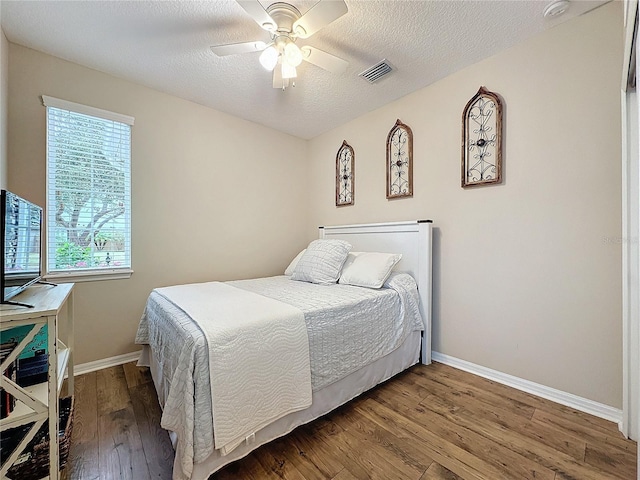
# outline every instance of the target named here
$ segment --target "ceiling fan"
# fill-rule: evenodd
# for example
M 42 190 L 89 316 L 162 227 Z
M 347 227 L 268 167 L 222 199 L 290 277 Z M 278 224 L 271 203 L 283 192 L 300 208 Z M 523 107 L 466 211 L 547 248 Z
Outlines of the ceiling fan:
M 263 51 L 258 59 L 264 68 L 273 72 L 273 88 L 286 89 L 297 76 L 296 68 L 303 60 L 336 74 L 343 74 L 349 63 L 336 56 L 307 45 L 300 47 L 295 44 L 298 38 L 306 39 L 319 30 L 345 14 L 348 10 L 344 0 L 331 0 L 319 1 L 303 15 L 293 5 L 282 2 L 273 3 L 265 9 L 258 0 L 237 0 L 238 4 L 264 29 L 270 33 L 271 42 L 256 41 L 210 46 L 213 53 L 219 56 L 223 56 Z

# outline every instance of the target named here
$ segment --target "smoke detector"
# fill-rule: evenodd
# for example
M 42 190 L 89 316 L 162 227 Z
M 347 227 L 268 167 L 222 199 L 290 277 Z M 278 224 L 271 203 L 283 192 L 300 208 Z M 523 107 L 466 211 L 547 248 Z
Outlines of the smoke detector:
M 568 9 L 570 5 L 569 0 L 556 0 L 547 5 L 544 10 L 543 14 L 545 18 L 550 18 L 559 16 L 565 13 Z

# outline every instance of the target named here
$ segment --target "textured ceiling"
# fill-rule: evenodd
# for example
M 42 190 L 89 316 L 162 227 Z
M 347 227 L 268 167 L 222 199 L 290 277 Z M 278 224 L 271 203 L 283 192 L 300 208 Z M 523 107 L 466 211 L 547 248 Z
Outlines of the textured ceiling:
M 209 49 L 210 45 L 258 40 L 269 41 L 269 34 L 260 28 L 234 0 L 208 1 L 1 1 L 2 27 L 9 41 L 25 46 L 307 139 L 318 135 L 522 41 L 542 31 L 605 3 L 601 1 L 574 0 L 566 14 L 556 18 L 544 18 L 542 13 L 548 2 L 535 0 L 475 1 L 346 0 L 349 12 L 305 41 L 299 38 L 298 45 L 311 45 L 345 59 L 351 64 L 344 74 L 337 76 L 305 62 L 299 67 L 296 87 L 284 91 L 272 88 L 271 74 L 260 66 L 257 53 L 217 58 Z M 357 74 L 385 58 L 398 70 L 374 84 L 369 84 Z M 290 0 L 303 14 L 316 2 L 306 0 Z M 265 8 L 272 2 L 261 1 Z

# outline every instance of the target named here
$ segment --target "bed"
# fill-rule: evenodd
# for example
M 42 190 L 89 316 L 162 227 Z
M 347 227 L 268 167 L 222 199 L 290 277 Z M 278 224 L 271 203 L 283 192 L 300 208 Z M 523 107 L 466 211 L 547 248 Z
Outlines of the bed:
M 426 364 L 431 363 L 431 248 L 432 234 L 430 221 L 401 222 L 320 227 L 319 239 L 349 242 L 352 252 L 391 252 L 402 256 L 381 289 L 339 284 L 321 285 L 293 280 L 287 276 L 157 289 L 149 296 L 136 339 L 144 348 L 138 365 L 149 366 L 163 411 L 161 425 L 170 432 L 176 451 L 173 479 L 207 479 L 211 474 L 262 445 L 291 431 L 298 426 L 312 421 L 420 361 Z M 262 367 L 264 353 L 252 355 L 259 345 L 249 343 L 241 356 L 232 357 L 229 368 L 238 368 L 241 374 L 213 362 L 212 343 L 202 324 L 194 321 L 197 316 L 218 316 L 220 311 L 235 311 L 235 305 L 254 303 L 255 315 L 276 308 L 279 318 L 291 313 L 288 322 L 261 331 L 251 322 L 245 328 L 258 338 L 269 338 L 264 348 L 275 350 L 273 361 L 281 361 L 282 352 L 301 352 L 299 357 L 285 359 L 292 370 L 283 375 L 280 365 L 275 368 L 277 382 L 266 374 L 254 375 L 261 388 L 285 388 L 256 397 L 248 387 L 253 373 Z M 270 394 L 282 410 L 267 422 L 260 418 L 259 406 L 270 404 Z M 219 396 L 234 400 L 234 382 L 249 392 L 246 407 L 240 400 L 230 407 Z M 236 425 L 255 413 L 256 422 L 227 435 L 225 442 L 221 441 L 228 423 Z M 246 313 L 232 317 L 230 323 L 252 321 Z M 214 308 L 204 301 L 215 296 L 225 298 Z M 215 421 L 221 416 L 230 418 L 231 422 Z M 294 395 L 279 397 L 283 391 Z M 237 409 L 229 414 L 225 408 Z M 304 332 L 297 332 L 299 324 Z M 287 387 L 287 378 L 293 386 Z

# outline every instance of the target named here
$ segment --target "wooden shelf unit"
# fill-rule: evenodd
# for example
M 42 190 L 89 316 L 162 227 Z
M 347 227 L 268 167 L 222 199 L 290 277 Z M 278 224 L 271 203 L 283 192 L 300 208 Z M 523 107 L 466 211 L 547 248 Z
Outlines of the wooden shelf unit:
M 16 461 L 43 423 L 48 422 L 50 451 L 49 480 L 59 480 L 59 450 L 58 446 L 59 414 L 59 396 L 66 371 L 68 379 L 67 387 L 69 395 L 73 395 L 74 387 L 73 345 L 74 337 L 73 314 L 73 283 L 56 285 L 35 284 L 10 300 L 34 306 L 33 308 L 7 304 L 0 305 L 0 332 L 17 327 L 28 325 L 33 327 L 26 336 L 0 366 L 2 387 L 17 399 L 15 408 L 6 418 L 0 419 L 0 433 L 11 428 L 35 422 L 18 446 L 0 467 L 0 478 L 4 479 L 8 470 Z M 49 357 L 48 370 L 48 381 L 28 387 L 22 387 L 3 375 L 6 367 L 18 357 L 44 325 L 48 327 L 47 340 Z M 66 309 L 67 315 L 66 344 L 60 340 L 58 328 L 60 314 Z

